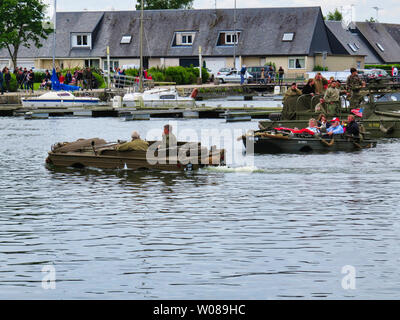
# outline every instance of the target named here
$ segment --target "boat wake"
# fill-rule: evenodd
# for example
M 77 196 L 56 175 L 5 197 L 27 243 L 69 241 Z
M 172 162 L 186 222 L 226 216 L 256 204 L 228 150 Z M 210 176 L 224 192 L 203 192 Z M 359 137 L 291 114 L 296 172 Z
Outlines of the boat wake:
M 208 167 L 203 169 L 212 172 L 235 173 L 262 173 L 266 172 L 266 170 L 258 168 L 254 166 L 231 167 L 226 166 L 220 166 L 216 167 Z

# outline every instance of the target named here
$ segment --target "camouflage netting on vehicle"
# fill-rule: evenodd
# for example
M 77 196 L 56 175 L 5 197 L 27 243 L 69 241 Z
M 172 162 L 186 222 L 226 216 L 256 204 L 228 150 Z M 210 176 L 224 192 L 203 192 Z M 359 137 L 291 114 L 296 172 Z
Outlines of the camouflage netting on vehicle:
M 81 151 L 84 149 L 92 146 L 92 141 L 94 144 L 94 146 L 98 146 L 108 144 L 105 140 L 97 138 L 93 138 L 89 139 L 79 139 L 73 142 L 66 142 L 58 143 L 52 146 L 52 151 L 54 152 L 61 153 L 74 152 Z

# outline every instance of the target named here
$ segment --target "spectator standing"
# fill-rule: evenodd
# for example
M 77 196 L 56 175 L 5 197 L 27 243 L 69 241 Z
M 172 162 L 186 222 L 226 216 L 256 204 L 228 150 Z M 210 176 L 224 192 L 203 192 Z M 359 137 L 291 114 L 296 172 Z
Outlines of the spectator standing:
M 7 91 L 8 92 L 10 92 L 10 87 L 11 75 L 8 68 L 5 68 L 5 73 L 3 70 L 4 76 L 4 80 Z
M 3 77 L 3 73 L 0 69 L 0 82 L 1 94 L 4 95 L 4 88 L 3 83 L 4 79 Z
M 93 76 L 91 71 L 89 67 L 87 67 L 83 75 L 84 75 L 85 85 L 85 89 L 88 90 L 92 90 L 92 78 Z
M 398 68 L 395 66 L 393 66 L 392 73 L 393 80 L 394 82 L 398 82 Z
M 279 82 L 278 82 L 280 86 L 282 84 L 283 82 L 284 73 L 285 73 L 283 68 L 282 67 L 281 65 L 278 71 Z
M 240 84 L 242 85 L 244 82 L 247 69 L 245 65 L 243 65 L 240 72 L 240 78 L 241 76 Z
M 33 94 L 34 90 L 34 74 L 32 70 L 30 70 L 27 75 L 27 84 L 28 86 L 27 90 L 28 92 L 30 88 L 31 89 Z
M 70 71 L 67 71 L 65 78 L 65 79 L 64 83 L 68 85 L 69 84 L 72 82 L 72 75 Z

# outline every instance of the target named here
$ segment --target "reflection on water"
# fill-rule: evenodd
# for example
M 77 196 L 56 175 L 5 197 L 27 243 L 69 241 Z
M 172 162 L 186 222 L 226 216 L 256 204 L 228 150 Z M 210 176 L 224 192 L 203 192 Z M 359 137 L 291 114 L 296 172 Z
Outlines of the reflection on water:
M 0 118 L 2 165 L 0 169 L 0 244 L 0 296 L 4 298 L 70 298 L 193 299 L 346 298 L 367 299 L 396 297 L 400 280 L 397 271 L 400 254 L 399 243 L 398 191 L 400 186 L 399 169 L 399 142 L 394 140 L 379 144 L 376 148 L 357 153 L 338 153 L 318 155 L 258 155 L 253 165 L 203 169 L 196 172 L 174 172 L 84 169 L 47 169 L 44 163 L 49 146 L 55 142 L 95 136 L 113 140 L 127 138 L 132 130 L 138 130 L 143 135 L 153 127 L 161 128 L 165 121 L 125 122 L 114 119 L 52 119 L 41 121 L 29 121 L 13 118 Z M 222 120 L 182 120 L 177 123 L 183 128 L 233 128 L 256 129 L 257 122 L 227 124 Z M 56 290 L 43 290 L 42 285 L 44 265 L 53 265 L 56 271 Z M 355 290 L 342 288 L 342 268 L 347 265 L 354 266 L 356 273 Z

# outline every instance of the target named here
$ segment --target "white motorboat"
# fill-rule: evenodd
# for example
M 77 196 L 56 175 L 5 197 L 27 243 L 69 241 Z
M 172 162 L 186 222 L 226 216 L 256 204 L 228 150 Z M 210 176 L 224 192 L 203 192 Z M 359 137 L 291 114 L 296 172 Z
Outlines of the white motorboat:
M 20 98 L 23 106 L 24 107 L 41 107 L 39 108 L 48 107 L 73 107 L 94 106 L 98 105 L 100 100 L 94 97 L 77 97 L 70 92 L 64 91 L 51 91 L 37 97 Z
M 138 92 L 133 92 L 125 94 L 122 101 L 123 106 L 130 107 L 195 107 L 195 97 L 197 93 L 197 89 L 194 90 L 190 96 L 186 97 L 179 96 L 178 92 L 173 88 L 157 88 L 153 89 L 147 90 L 142 93 Z

